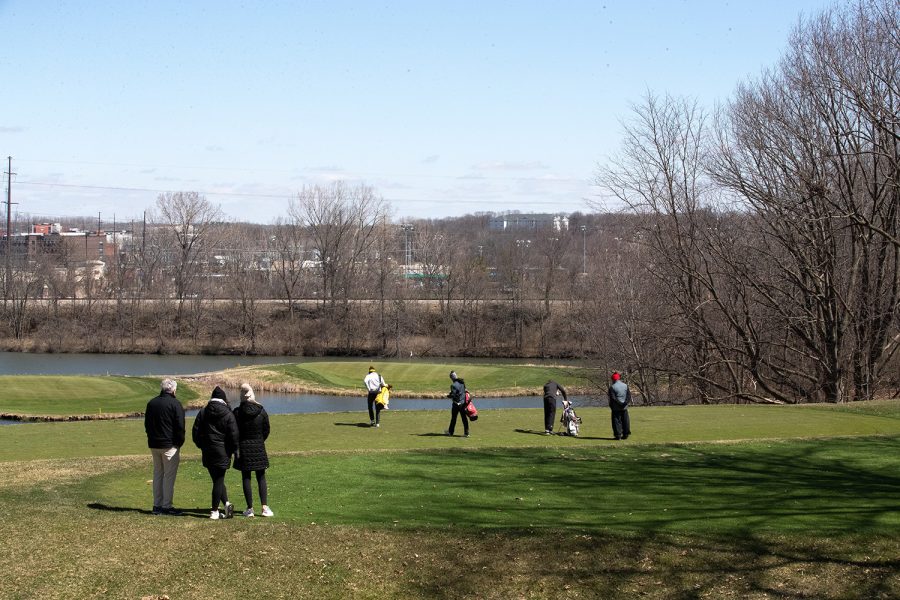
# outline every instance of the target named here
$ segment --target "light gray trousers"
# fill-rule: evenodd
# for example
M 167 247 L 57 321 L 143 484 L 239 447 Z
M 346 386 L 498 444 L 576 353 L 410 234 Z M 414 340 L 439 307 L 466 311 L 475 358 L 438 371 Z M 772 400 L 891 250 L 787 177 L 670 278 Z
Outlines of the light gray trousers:
M 166 448 L 150 448 L 153 459 L 153 506 L 165 509 L 173 508 L 173 501 L 175 481 L 180 460 L 180 452 L 178 447 Z

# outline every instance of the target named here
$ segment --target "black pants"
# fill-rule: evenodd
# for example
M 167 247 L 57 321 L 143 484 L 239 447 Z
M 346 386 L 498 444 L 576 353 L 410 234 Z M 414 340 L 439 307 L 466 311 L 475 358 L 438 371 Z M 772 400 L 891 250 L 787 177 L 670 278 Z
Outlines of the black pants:
M 611 410 L 611 417 L 613 434 L 616 439 L 625 439 L 631 435 L 628 409 L 624 410 Z
M 451 419 L 448 431 L 450 435 L 454 434 L 457 417 L 458 414 L 461 418 L 465 434 L 469 434 L 469 422 L 467 414 L 463 405 L 458 405 L 454 402 L 451 407 Z
M 218 510 L 220 503 L 228 503 L 227 491 L 224 480 L 227 468 L 208 467 L 207 469 L 212 480 L 213 485 L 212 490 L 211 505 L 213 511 Z
M 556 398 L 551 398 L 549 399 L 545 397 L 543 401 L 544 403 L 544 417 L 545 431 L 549 431 L 552 432 L 554 424 L 556 411 Z
M 367 397 L 367 404 L 370 421 L 377 422 L 377 415 L 375 411 L 375 399 L 379 392 L 377 391 L 373 392 L 369 391 Z
M 252 480 L 251 482 L 252 471 L 242 471 L 242 481 L 243 491 L 246 503 L 248 509 L 253 507 Z M 255 471 L 259 492 L 260 500 L 262 505 L 267 505 L 267 490 L 266 469 Z

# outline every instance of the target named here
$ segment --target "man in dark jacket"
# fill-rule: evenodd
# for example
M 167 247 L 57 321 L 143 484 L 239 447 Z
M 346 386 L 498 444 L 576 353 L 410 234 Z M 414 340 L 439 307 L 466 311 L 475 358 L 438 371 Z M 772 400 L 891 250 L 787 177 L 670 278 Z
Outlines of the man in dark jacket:
M 466 402 L 466 391 L 464 379 L 458 377 L 455 371 L 451 371 L 449 375 L 452 383 L 448 396 L 451 400 L 451 421 L 449 427 L 445 432 L 445 434 L 453 437 L 458 414 L 461 418 L 464 429 L 464 436 L 469 438 L 469 422 L 465 408 Z
M 611 413 L 613 434 L 616 440 L 626 439 L 631 435 L 628 408 L 631 402 L 631 394 L 627 385 L 621 379 L 619 372 L 614 372 L 611 377 L 613 382 L 608 391 L 609 405 L 611 409 Z
M 185 419 L 183 407 L 175 396 L 177 385 L 173 379 L 164 379 L 161 383 L 161 391 L 159 395 L 148 402 L 145 412 L 145 429 L 153 460 L 153 514 L 178 515 L 182 513 L 173 507 L 174 485 L 180 461 L 180 448 L 185 442 Z
M 548 380 L 543 387 L 544 418 L 545 430 L 545 435 L 551 435 L 553 432 L 553 427 L 556 411 L 556 397 L 562 395 L 563 399 L 567 401 L 567 394 L 565 389 L 553 380 Z

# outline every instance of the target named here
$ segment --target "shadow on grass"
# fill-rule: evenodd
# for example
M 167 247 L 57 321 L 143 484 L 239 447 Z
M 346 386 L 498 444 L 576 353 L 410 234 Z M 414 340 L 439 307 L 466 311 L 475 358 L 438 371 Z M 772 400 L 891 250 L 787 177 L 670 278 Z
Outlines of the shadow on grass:
M 383 518 L 371 515 L 365 494 L 344 498 L 343 490 L 360 485 L 392 507 L 389 516 L 384 516 L 384 525 L 490 528 L 561 528 L 584 531 L 712 533 L 742 534 L 755 531 L 836 535 L 897 530 L 900 525 L 900 438 L 872 438 L 743 445 L 649 446 L 616 445 L 533 448 L 458 448 L 398 454 L 381 458 L 374 470 L 366 458 L 323 458 L 305 466 L 323 470 L 321 474 L 308 472 L 309 478 L 327 477 L 334 491 L 320 489 L 313 510 L 323 522 L 378 525 Z M 444 434 L 428 433 L 412 435 L 437 436 Z
M 89 509 L 115 513 L 132 513 L 172 518 L 182 517 L 195 518 L 209 518 L 209 508 L 178 508 L 183 513 L 177 516 L 169 515 L 153 515 L 152 510 L 131 507 L 117 506 L 112 506 L 102 503 L 93 502 L 86 505 Z
M 569 535 L 559 531 L 553 542 L 554 561 L 546 561 L 544 554 L 550 533 L 504 531 L 459 539 L 432 563 L 454 565 L 454 569 L 432 568 L 422 575 L 414 596 L 444 599 L 481 596 L 483 590 L 512 581 L 525 586 L 539 582 L 539 588 L 509 589 L 509 597 L 531 597 L 527 592 L 546 598 L 566 598 L 581 594 L 595 598 L 648 597 L 663 598 L 744 597 L 760 595 L 785 599 L 834 598 L 895 598 L 900 561 L 897 557 L 898 540 L 885 536 L 873 539 L 825 540 L 818 538 L 786 539 L 763 535 L 697 537 L 650 534 L 627 536 L 605 534 Z M 467 552 L 457 553 L 459 547 L 465 547 Z
M 518 428 L 514 430 L 517 433 L 537 435 L 543 436 L 545 435 L 545 431 L 541 430 L 521 429 Z
M 370 428 L 373 426 L 368 422 L 359 422 L 355 423 L 341 422 L 335 422 L 334 425 L 337 426 L 344 426 L 364 428 Z
M 547 434 L 542 430 L 520 429 L 513 430 L 517 433 L 535 435 L 544 436 Z M 595 437 L 578 435 L 576 439 L 591 440 L 604 440 L 615 441 L 615 437 Z M 561 432 L 555 432 L 552 435 L 568 437 L 567 435 Z

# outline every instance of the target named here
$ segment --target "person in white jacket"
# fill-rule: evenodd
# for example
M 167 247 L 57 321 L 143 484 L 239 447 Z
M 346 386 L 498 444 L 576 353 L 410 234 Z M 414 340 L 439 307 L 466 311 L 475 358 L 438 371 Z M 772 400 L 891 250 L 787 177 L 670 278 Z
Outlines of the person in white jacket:
M 379 423 L 380 411 L 376 405 L 375 400 L 382 387 L 387 385 L 381 375 L 377 373 L 374 367 L 370 366 L 368 370 L 368 374 L 363 381 L 367 391 L 367 404 L 371 427 L 380 427 Z

